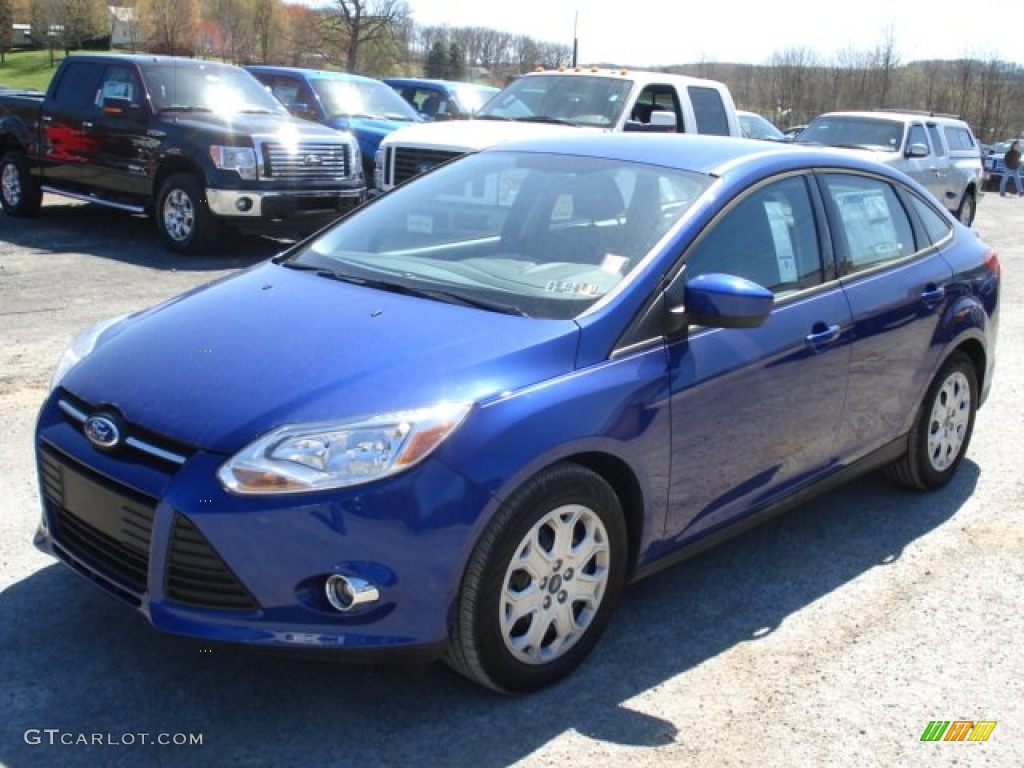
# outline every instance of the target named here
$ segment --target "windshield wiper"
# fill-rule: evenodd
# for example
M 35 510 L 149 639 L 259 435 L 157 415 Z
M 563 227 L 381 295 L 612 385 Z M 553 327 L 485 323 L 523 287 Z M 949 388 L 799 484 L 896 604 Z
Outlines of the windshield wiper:
M 575 126 L 576 124 L 568 120 L 553 117 L 543 116 L 531 116 L 527 117 L 513 118 L 516 122 L 529 122 Z
M 201 112 L 208 113 L 213 111 L 211 108 L 203 106 L 172 105 L 172 106 L 163 107 L 159 111 L 160 113 L 172 111 L 193 112 Z
M 478 114 L 472 119 L 481 120 L 508 121 L 512 119 L 510 118 L 496 115 L 486 114 L 482 115 Z
M 335 271 L 324 267 L 291 261 L 278 262 L 283 267 L 300 271 L 307 271 L 322 277 L 339 281 L 404 295 L 443 301 L 444 302 L 474 307 L 507 314 L 528 317 L 529 315 L 517 307 L 468 296 L 440 289 L 420 288 L 399 282 L 355 276 Z

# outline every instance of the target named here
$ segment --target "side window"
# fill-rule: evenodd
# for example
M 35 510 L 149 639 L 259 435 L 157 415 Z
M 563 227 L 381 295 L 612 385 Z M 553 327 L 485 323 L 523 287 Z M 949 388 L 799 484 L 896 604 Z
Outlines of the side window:
M 96 97 L 96 85 L 99 74 L 100 64 L 93 62 L 77 62 L 72 65 L 67 65 L 53 95 L 53 102 L 63 108 L 82 110 L 88 109 Z
M 286 77 L 276 77 L 271 80 L 270 87 L 271 91 L 275 97 L 285 105 L 291 105 L 301 101 L 300 92 L 300 85 L 299 81 Z
M 824 278 L 822 259 L 814 213 L 804 178 L 792 177 L 764 187 L 751 194 L 726 214 L 702 240 L 689 253 L 686 260 L 686 279 L 713 272 L 744 277 L 778 294 L 783 294 L 820 284 Z
M 948 220 L 941 215 L 931 206 L 927 204 L 915 195 L 909 195 L 911 205 L 922 225 L 931 243 L 936 244 L 950 236 L 952 232 L 952 228 Z
M 643 130 L 644 126 L 649 126 L 652 121 L 652 114 L 659 112 L 665 112 L 675 115 L 677 132 L 685 132 L 682 112 L 675 87 L 666 85 L 648 85 L 642 91 L 632 109 L 628 120 L 638 127 L 631 128 L 627 126 L 627 130 Z
M 891 186 L 883 180 L 861 176 L 832 174 L 823 176 L 826 199 L 835 220 L 836 247 L 840 252 L 843 274 L 848 274 L 898 260 L 915 253 L 916 249 L 908 215 Z
M 976 148 L 976 143 L 973 136 L 970 131 L 962 127 L 956 126 L 944 126 L 943 131 L 950 150 L 970 150 Z
M 692 86 L 687 89 L 693 108 L 696 120 L 696 133 L 718 135 L 726 136 L 730 135 L 726 108 L 721 94 L 717 89 L 701 86 Z
M 936 155 L 942 157 L 947 154 L 943 138 L 937 125 L 933 124 L 928 124 L 927 129 L 930 136 L 933 148 Z
M 927 148 L 929 144 L 924 127 L 919 124 L 912 125 L 910 130 L 907 148 L 915 144 L 922 144 Z
M 104 100 L 110 98 L 126 99 L 138 104 L 137 94 L 138 90 L 132 71 L 128 68 L 120 65 L 108 66 L 104 73 L 97 91 L 94 103 L 97 108 L 102 108 Z

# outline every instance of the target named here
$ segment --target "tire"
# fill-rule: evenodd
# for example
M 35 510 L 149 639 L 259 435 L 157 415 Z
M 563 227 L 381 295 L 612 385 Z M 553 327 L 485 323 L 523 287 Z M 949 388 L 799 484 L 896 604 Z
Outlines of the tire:
M 978 403 L 977 375 L 972 362 L 964 353 L 957 352 L 947 360 L 932 383 L 920 409 L 916 422 L 910 434 L 907 453 L 887 469 L 887 474 L 898 483 L 919 490 L 935 490 L 947 484 L 955 474 L 967 450 L 972 434 Z
M 18 217 L 28 217 L 36 215 L 40 210 L 42 202 L 42 191 L 39 182 L 28 173 L 26 159 L 22 152 L 13 150 L 5 153 L 0 160 L 0 204 L 7 214 Z
M 462 582 L 447 657 L 448 664 L 468 678 L 501 692 L 520 693 L 540 689 L 565 677 L 585 659 L 605 629 L 625 583 L 627 538 L 621 505 L 610 485 L 593 471 L 568 463 L 550 467 L 520 488 L 503 505 L 476 545 Z
M 155 214 L 157 226 L 168 248 L 181 253 L 193 254 L 200 253 L 212 246 L 219 236 L 219 224 L 209 209 L 202 187 L 194 175 L 187 173 L 178 173 L 170 176 L 160 189 Z
M 973 193 L 966 192 L 956 212 L 956 216 L 959 221 L 966 226 L 970 227 L 973 223 L 976 214 L 977 206 L 976 199 Z

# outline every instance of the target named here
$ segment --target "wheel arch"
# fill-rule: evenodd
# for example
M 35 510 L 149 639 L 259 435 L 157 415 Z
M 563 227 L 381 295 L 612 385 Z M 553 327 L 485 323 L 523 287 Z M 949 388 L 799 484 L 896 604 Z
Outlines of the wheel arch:
M 158 167 L 154 176 L 150 206 L 155 210 L 161 190 L 166 180 L 176 173 L 192 173 L 205 188 L 205 175 L 202 169 L 195 163 L 179 155 L 170 155 L 162 160 Z
M 944 360 L 948 360 L 952 355 L 959 351 L 964 353 L 970 360 L 975 370 L 977 381 L 979 394 L 986 391 L 987 354 L 985 348 L 979 340 L 972 338 L 968 338 L 949 351 Z

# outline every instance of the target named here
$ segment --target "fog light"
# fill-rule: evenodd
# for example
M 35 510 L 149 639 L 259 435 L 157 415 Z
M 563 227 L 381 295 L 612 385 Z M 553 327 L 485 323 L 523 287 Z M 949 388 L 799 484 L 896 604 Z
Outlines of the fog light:
M 247 197 L 241 197 L 236 200 L 235 205 L 237 210 L 243 213 L 247 212 L 252 209 L 253 205 L 252 199 Z
M 379 591 L 375 586 L 363 579 L 355 577 L 333 574 L 325 580 L 325 596 L 332 607 L 341 612 L 347 612 L 361 606 L 376 602 L 380 598 Z

